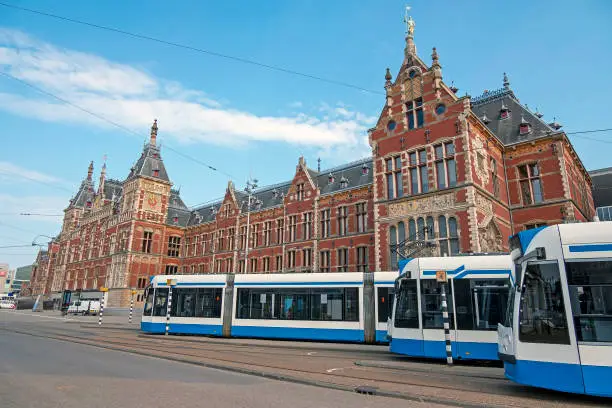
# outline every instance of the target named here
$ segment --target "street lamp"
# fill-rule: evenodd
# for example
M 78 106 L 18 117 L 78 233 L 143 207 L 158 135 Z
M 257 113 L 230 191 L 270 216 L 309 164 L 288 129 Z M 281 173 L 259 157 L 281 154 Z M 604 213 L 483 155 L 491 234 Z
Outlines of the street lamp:
M 247 224 L 246 237 L 245 260 L 245 273 L 248 273 L 249 268 L 248 263 L 249 242 L 250 236 L 250 219 L 251 201 L 253 197 L 253 192 L 258 186 L 258 180 L 249 178 L 246 183 L 245 192 L 249 193 L 248 194 L 247 203 Z
M 37 246 L 44 247 L 45 245 L 40 244 L 36 243 L 36 240 L 40 237 L 45 237 L 50 239 L 51 240 L 55 240 L 55 237 L 47 236 L 49 235 L 39 234 L 41 235 L 37 235 L 32 241 L 32 246 Z

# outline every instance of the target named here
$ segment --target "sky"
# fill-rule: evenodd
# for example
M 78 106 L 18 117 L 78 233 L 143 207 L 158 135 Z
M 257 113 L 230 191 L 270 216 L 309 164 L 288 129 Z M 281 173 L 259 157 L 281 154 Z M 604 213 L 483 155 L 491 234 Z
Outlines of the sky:
M 366 130 L 375 125 L 384 103 L 384 76 L 387 66 L 395 76 L 403 59 L 405 1 L 245 1 L 222 2 L 108 1 L 104 2 L 0 0 L 0 263 L 8 262 L 12 268 L 31 263 L 40 245 L 59 232 L 64 208 L 87 172 L 89 161 L 94 160 L 96 181 L 105 158 L 108 178 L 124 179 L 141 152 L 153 120 L 157 118 L 163 159 L 171 179 L 189 207 L 222 197 L 230 178 L 241 189 L 249 177 L 258 178 L 260 186 L 292 179 L 300 154 L 313 169 L 320 157 L 322 169 L 370 156 Z M 612 61 L 612 1 L 431 1 L 420 0 L 409 3 L 416 24 L 415 39 L 419 56 L 430 64 L 431 48 L 437 46 L 445 83 L 454 82 L 460 93 L 475 96 L 502 87 L 503 72 L 508 73 L 513 91 L 524 104 L 545 114 L 543 119 L 562 123 L 566 132 L 611 128 L 610 105 Z M 612 131 L 569 136 L 588 170 L 611 166 Z M 200 52 L 7 7 L 4 3 L 181 44 L 210 52 Z M 237 59 L 249 60 L 281 70 L 241 62 Z M 313 79 L 308 76 L 324 78 L 350 86 Z

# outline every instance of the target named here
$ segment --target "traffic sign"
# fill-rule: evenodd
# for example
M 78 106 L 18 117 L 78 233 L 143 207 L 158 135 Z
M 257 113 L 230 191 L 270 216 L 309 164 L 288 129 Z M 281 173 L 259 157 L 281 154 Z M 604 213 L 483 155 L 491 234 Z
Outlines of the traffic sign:
M 447 282 L 447 276 L 446 271 L 442 270 L 436 272 L 436 278 L 437 282 Z
M 131 293 L 133 295 L 137 294 L 137 290 L 132 290 Z
M 110 290 L 106 287 L 101 287 L 100 290 L 102 292 L 107 292 Z
M 177 280 L 175 279 L 167 279 L 166 282 L 167 285 L 170 286 L 176 286 L 177 282 Z

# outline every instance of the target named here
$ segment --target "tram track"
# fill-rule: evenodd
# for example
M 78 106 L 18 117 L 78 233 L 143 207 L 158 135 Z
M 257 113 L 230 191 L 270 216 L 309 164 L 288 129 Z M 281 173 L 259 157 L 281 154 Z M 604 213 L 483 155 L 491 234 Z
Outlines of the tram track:
M 532 389 L 517 386 L 499 378 L 486 377 L 465 379 L 466 375 L 461 375 L 462 381 L 456 382 L 457 373 L 444 373 L 431 370 L 413 370 L 371 367 L 357 367 L 354 363 L 356 353 L 361 359 L 373 351 L 356 352 L 336 350 L 322 350 L 316 354 L 308 356 L 308 360 L 326 361 L 340 367 L 336 371 L 322 372 L 313 365 L 306 364 L 307 369 L 296 368 L 297 364 L 304 366 L 305 355 L 292 354 L 291 350 L 305 351 L 313 348 L 303 347 L 277 347 L 269 351 L 272 346 L 266 345 L 226 344 L 215 341 L 190 341 L 188 345 L 176 343 L 183 341 L 166 338 L 144 338 L 124 330 L 107 329 L 97 330 L 88 326 L 86 331 L 71 329 L 72 334 L 63 329 L 38 328 L 33 332 L 29 330 L 10 330 L 18 333 L 76 343 L 151 357 L 165 359 L 270 378 L 350 391 L 354 391 L 360 384 L 377 388 L 375 394 L 418 401 L 468 407 L 499 406 L 532 406 L 536 404 L 541 407 L 556 406 L 561 402 L 558 394 L 542 398 Z M 272 355 L 276 357 L 280 355 L 284 358 L 275 364 L 267 363 Z M 455 399 L 440 397 L 443 392 L 453 391 Z M 245 358 L 256 355 L 257 359 L 245 362 Z M 474 403 L 484 399 L 486 403 Z M 371 355 L 380 355 L 376 350 Z M 511 401 L 504 397 L 512 397 Z

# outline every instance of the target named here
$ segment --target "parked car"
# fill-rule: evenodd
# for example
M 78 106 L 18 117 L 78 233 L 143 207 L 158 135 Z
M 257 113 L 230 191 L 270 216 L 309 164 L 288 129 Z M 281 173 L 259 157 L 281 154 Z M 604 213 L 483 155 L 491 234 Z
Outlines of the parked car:
M 12 298 L 6 297 L 4 297 L 0 299 L 0 309 L 16 309 L 16 303 L 14 299 Z

